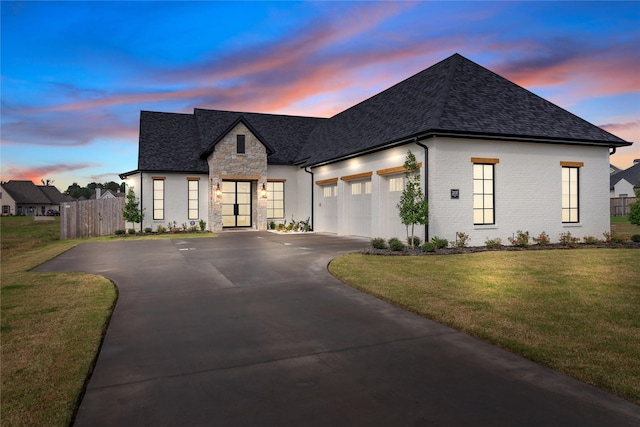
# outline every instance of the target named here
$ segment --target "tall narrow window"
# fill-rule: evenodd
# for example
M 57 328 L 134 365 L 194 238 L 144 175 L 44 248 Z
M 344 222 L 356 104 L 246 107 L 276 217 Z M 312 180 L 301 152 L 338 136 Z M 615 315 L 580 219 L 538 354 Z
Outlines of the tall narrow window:
M 284 182 L 267 182 L 267 217 L 270 219 L 280 219 L 284 218 Z
M 157 179 L 153 178 L 153 220 L 164 220 L 164 190 L 165 192 L 164 183 L 164 179 Z
M 237 153 L 240 154 L 244 154 L 245 152 L 245 135 L 237 135 Z
M 562 166 L 562 223 L 575 223 L 579 222 L 579 167 L 569 166 Z
M 195 179 L 188 179 L 188 219 L 199 219 L 199 181 Z
M 494 187 L 494 164 L 481 164 L 473 163 L 473 217 L 474 225 L 480 225 L 495 224 L 495 210 Z

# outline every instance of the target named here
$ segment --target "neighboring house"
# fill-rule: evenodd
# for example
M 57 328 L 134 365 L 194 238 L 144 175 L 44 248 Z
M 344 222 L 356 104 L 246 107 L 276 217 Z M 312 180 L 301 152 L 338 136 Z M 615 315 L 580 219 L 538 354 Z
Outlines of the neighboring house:
M 612 175 L 622 171 L 622 169 L 621 169 L 616 166 L 612 164 L 610 164 L 610 174 Z
M 98 188 L 95 189 L 95 193 L 91 196 L 91 199 L 111 199 L 119 197 L 125 197 L 124 193 L 119 192 L 119 191 L 114 193 L 114 192 L 108 189 L 102 189 L 98 187 Z
M 58 211 L 62 202 L 70 200 L 68 196 L 61 194 L 57 188 L 53 186 L 36 186 L 32 181 L 20 180 L 11 180 L 2 185 L 2 215 L 44 216 L 51 209 Z
M 635 197 L 635 189 L 640 188 L 640 159 L 636 159 L 631 167 L 615 174 L 610 177 L 610 198 L 631 197 Z
M 598 235 L 610 229 L 607 190 L 602 184 L 609 175 L 609 150 L 631 144 L 543 99 L 467 59 L 457 54 L 328 119 L 199 109 L 190 114 L 141 112 L 138 169 L 121 175 L 128 187 L 133 187 L 146 215 L 140 228 L 177 223 L 194 223 L 203 218 L 211 230 L 240 227 L 264 230 L 269 222 L 311 219 L 314 231 L 370 237 L 404 237 L 407 229 L 400 222 L 397 206 L 404 184 L 403 164 L 409 148 L 420 162 L 422 185 L 429 201 L 429 227 L 418 227 L 416 234 L 424 238 L 436 236 L 454 241 L 457 231 L 469 234 L 472 245 L 483 245 L 486 239 L 505 239 L 520 230 L 536 235 L 544 231 L 555 241 L 560 233 L 569 231 L 575 236 Z

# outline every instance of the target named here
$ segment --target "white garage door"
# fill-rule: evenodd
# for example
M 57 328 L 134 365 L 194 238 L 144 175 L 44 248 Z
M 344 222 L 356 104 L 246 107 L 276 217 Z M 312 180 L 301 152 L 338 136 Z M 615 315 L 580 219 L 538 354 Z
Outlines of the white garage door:
M 345 190 L 346 214 L 345 219 L 347 222 L 347 228 L 346 233 L 352 235 L 358 236 L 371 237 L 372 226 L 371 219 L 371 180 L 350 181 Z

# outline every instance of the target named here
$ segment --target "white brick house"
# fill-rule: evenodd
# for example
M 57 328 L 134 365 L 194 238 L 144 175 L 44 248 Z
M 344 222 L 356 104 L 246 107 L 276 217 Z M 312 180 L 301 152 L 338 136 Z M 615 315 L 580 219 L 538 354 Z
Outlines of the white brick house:
M 520 229 L 536 235 L 544 231 L 554 240 L 568 230 L 575 236 L 599 235 L 609 229 L 608 180 L 610 150 L 631 144 L 616 137 L 457 54 L 329 119 L 195 109 L 193 114 L 141 112 L 139 169 L 120 175 L 140 198 L 146 215 L 142 227 L 207 221 L 207 229 L 220 230 L 229 227 L 245 227 L 262 230 L 272 221 L 311 219 L 314 231 L 372 237 L 404 237 L 406 232 L 398 217 L 396 205 L 404 184 L 402 166 L 409 148 L 421 164 L 422 185 L 430 204 L 429 225 L 418 229 L 416 235 L 428 238 L 435 236 L 453 240 L 457 231 L 469 234 L 473 245 L 483 245 L 487 238 L 507 239 Z

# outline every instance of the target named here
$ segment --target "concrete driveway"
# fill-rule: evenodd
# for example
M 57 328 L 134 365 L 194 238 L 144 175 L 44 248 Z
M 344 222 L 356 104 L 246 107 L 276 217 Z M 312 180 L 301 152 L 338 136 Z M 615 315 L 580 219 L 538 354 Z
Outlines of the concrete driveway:
M 80 271 L 108 276 L 119 288 L 119 297 L 97 363 L 76 418 L 76 426 L 454 426 L 640 426 L 640 407 L 441 325 L 402 310 L 346 286 L 326 272 L 327 262 L 336 255 L 368 247 L 368 240 L 319 235 L 282 236 L 264 232 L 224 232 L 218 238 L 85 243 L 43 265 L 35 271 Z

